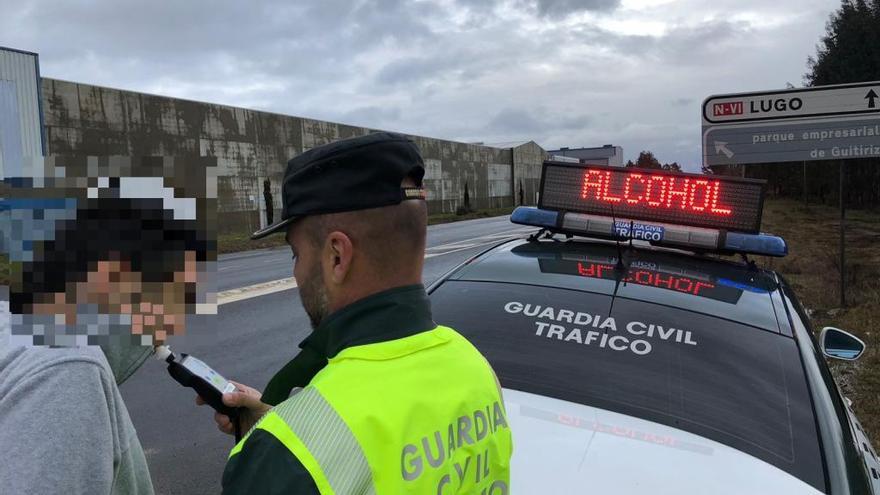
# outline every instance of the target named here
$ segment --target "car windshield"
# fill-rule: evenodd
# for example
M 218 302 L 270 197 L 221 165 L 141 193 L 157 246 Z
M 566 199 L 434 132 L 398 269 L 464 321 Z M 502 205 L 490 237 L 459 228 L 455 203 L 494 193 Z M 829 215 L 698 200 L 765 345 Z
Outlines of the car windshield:
M 481 350 L 494 367 L 504 387 L 575 402 L 634 416 L 685 430 L 736 448 L 786 471 L 823 491 L 825 486 L 813 411 L 796 345 L 791 337 L 717 317 L 653 303 L 626 298 L 597 293 L 522 284 L 449 280 L 431 292 L 434 320 L 457 329 Z

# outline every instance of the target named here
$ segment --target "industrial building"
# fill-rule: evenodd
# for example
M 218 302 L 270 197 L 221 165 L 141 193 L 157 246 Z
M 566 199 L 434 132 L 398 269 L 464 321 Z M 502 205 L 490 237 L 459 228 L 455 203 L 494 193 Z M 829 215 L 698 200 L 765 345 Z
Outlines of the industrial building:
M 584 163 L 613 166 L 623 166 L 623 147 L 607 144 L 601 147 L 579 148 L 573 148 L 563 147 L 559 149 L 547 151 L 548 155 L 575 158 Z

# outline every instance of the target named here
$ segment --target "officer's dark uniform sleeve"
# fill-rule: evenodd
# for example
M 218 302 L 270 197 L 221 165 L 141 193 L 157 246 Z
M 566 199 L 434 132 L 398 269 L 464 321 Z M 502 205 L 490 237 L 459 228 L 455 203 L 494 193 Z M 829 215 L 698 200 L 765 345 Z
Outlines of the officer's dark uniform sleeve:
M 228 461 L 222 477 L 223 495 L 236 495 L 240 494 L 263 495 L 278 494 L 319 495 L 319 491 L 310 474 L 296 457 L 273 435 L 261 429 L 255 429 L 246 440 L 241 450 Z

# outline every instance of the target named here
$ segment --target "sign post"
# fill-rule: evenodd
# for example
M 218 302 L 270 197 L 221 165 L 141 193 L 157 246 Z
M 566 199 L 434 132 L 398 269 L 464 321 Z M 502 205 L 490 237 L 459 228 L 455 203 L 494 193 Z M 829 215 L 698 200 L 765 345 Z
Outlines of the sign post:
M 845 307 L 845 186 L 846 160 L 862 158 L 880 157 L 880 81 L 711 96 L 704 100 L 702 110 L 703 166 L 793 162 L 803 162 L 803 201 L 807 204 L 806 161 L 840 161 L 840 305 Z
M 844 197 L 845 171 L 845 162 L 840 160 L 839 169 L 840 214 L 840 224 L 839 229 L 840 233 L 839 240 L 840 266 L 840 271 L 839 290 L 840 294 L 839 299 L 841 308 L 846 307 L 845 286 L 846 285 L 845 278 L 846 271 L 845 268 L 845 209 Z
M 808 206 L 808 202 L 807 179 L 807 174 L 806 161 L 804 161 L 802 166 L 803 170 L 803 195 L 804 207 Z

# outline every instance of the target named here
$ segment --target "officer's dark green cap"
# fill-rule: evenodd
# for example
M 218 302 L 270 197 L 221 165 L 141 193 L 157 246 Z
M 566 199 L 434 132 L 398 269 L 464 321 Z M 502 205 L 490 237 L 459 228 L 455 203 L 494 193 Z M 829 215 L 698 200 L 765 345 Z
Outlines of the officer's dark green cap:
M 281 220 L 252 234 L 250 239 L 258 239 L 280 231 L 297 219 L 305 216 L 359 210 L 393 205 L 409 199 L 425 200 L 425 193 L 422 184 L 424 173 L 424 164 L 418 148 L 412 140 L 403 135 L 386 132 L 377 132 L 363 136 L 338 141 L 312 149 L 291 159 L 287 164 L 282 185 L 282 198 L 283 206 Z M 416 187 L 401 187 L 402 182 L 407 176 L 414 180 Z

